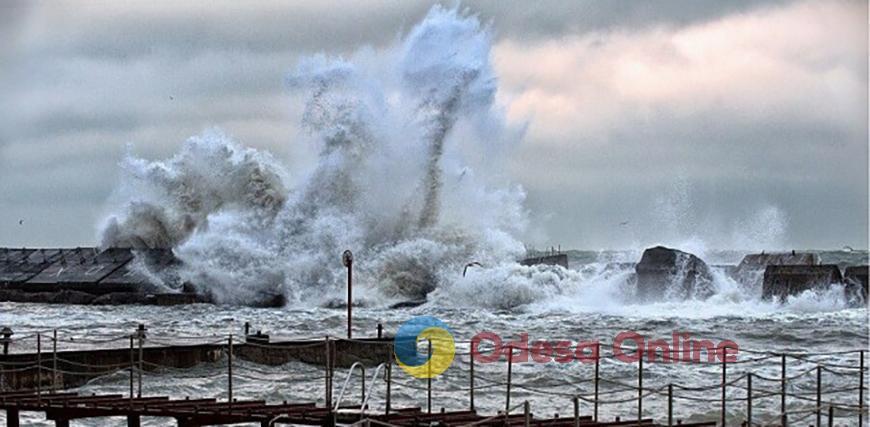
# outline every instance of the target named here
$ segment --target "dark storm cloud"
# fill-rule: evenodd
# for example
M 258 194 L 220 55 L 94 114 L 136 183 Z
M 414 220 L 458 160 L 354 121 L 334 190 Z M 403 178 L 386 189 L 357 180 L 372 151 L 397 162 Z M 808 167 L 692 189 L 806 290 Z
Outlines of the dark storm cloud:
M 500 78 L 500 99 L 516 124 L 530 119 L 528 137 L 509 162 L 513 177 L 527 189 L 535 227 L 528 239 L 543 245 L 559 235 L 565 247 L 621 247 L 662 239 L 656 228 L 614 230 L 611 219 L 624 217 L 636 224 L 667 222 L 657 206 L 683 181 L 689 182 L 695 228 L 712 230 L 706 238 L 712 245 L 739 245 L 748 242 L 733 229 L 778 210 L 788 217 L 789 230 L 777 243 L 810 246 L 867 246 L 867 5 L 861 2 L 711 1 L 516 1 L 464 1 L 461 5 L 493 25 L 495 40 L 494 59 Z M 299 141 L 300 101 L 287 94 L 282 79 L 301 56 L 319 52 L 347 55 L 364 46 L 386 47 L 423 17 L 432 3 L 412 1 L 330 2 L 315 2 L 27 2 L 9 1 L 0 3 L 0 206 L 0 244 L 91 244 L 102 205 L 111 190 L 126 143 L 146 157 L 167 157 L 187 137 L 217 125 L 245 144 L 271 151 L 295 172 L 307 169 L 316 149 Z M 31 227 L 17 227 L 19 217 L 30 218 Z M 685 226 L 677 234 L 692 235 Z

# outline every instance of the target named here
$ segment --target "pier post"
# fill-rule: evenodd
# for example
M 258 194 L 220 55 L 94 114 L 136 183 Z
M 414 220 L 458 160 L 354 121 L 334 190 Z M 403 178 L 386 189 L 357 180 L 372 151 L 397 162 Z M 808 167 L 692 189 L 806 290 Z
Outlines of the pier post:
M 331 360 L 330 341 L 329 336 L 325 336 L 325 351 L 324 368 L 325 376 L 324 374 L 325 382 L 325 397 L 324 395 L 325 403 L 327 408 L 332 409 L 331 400 L 331 375 L 330 368 Z
M 580 423 L 579 402 L 579 397 L 575 396 L 571 399 L 573 400 L 574 414 L 574 421 L 573 426 L 575 427 L 579 427 Z
M 834 425 L 834 411 L 835 407 L 831 404 L 828 409 L 828 427 L 833 427 Z
M 864 403 L 864 354 L 865 354 L 864 350 L 860 350 L 859 369 L 859 399 L 858 406 L 859 410 L 858 415 L 858 427 L 863 427 Z
M 752 380 L 753 374 L 750 372 L 747 377 L 747 418 L 748 426 L 751 427 L 753 422 L 752 419 L 752 401 L 753 397 L 752 388 Z
M 11 342 L 11 336 L 15 333 L 8 327 L 3 327 L 0 331 L 0 335 L 2 335 L 2 338 L 0 338 L 0 343 L 2 343 L 3 349 L 3 354 L 4 356 L 8 355 L 9 350 L 9 346 Z
M 127 418 L 127 426 L 130 427 L 140 427 L 141 425 L 141 417 L 138 415 L 128 415 Z
M 667 413 L 668 421 L 668 427 L 673 427 L 673 386 L 670 382 L 668 385 L 668 405 Z
M 129 391 L 130 399 L 134 399 L 134 383 L 135 367 L 135 363 L 134 336 L 130 335 L 129 339 L 130 359 L 130 364 L 129 387 Z
M 726 353 L 727 353 L 726 348 L 723 348 L 721 353 L 722 359 L 722 377 L 721 400 L 721 425 L 726 426 L 727 405 L 726 400 L 726 385 L 727 381 L 726 370 L 727 370 Z
M 138 384 L 137 397 L 141 398 L 142 394 L 143 381 L 144 361 L 144 351 L 143 349 L 146 336 L 145 332 L 147 330 L 144 324 L 139 324 L 137 329 L 138 345 L 139 358 L 138 363 Z
M 781 427 L 787 427 L 786 401 L 786 355 L 784 352 L 781 356 L 781 403 L 780 407 L 781 411 Z
M 513 352 L 513 348 L 510 344 L 508 347 L 508 355 L 507 360 L 508 364 L 507 371 L 506 394 L 505 412 L 510 412 L 510 398 L 511 390 L 512 368 Z
M 41 333 L 37 333 L 37 368 L 36 385 L 37 391 L 38 401 L 41 402 L 41 398 L 42 368 L 42 363 L 41 340 Z
M 427 413 L 431 415 L 432 405 L 432 377 L 431 370 L 432 348 L 432 344 L 431 339 L 428 343 L 428 354 L 427 383 Z
M 474 347 L 470 345 L 469 360 L 470 371 L 469 378 L 470 386 L 469 390 L 470 406 L 470 411 L 475 411 L 475 404 L 474 400 L 475 396 L 474 367 Z
M 391 406 L 391 383 L 392 379 L 391 374 L 392 358 L 390 358 L 387 363 L 386 368 L 386 401 L 385 414 L 388 415 L 390 414 Z
M 531 417 L 530 408 L 530 404 L 528 400 L 526 400 L 523 405 L 524 417 L 524 427 L 530 427 L 530 421 Z
M 643 418 L 642 414 L 643 412 L 643 351 L 639 346 L 637 350 L 640 354 L 638 361 L 639 365 L 638 372 L 638 397 L 637 416 L 638 424 L 640 424 Z
M 816 424 L 814 425 L 821 427 L 821 393 L 822 383 L 821 366 L 817 364 L 816 373 Z
M 7 421 L 6 423 L 7 427 L 19 427 L 20 423 L 19 410 L 16 408 L 6 408 L 6 415 Z
M 596 354 L 594 374 L 594 393 L 593 416 L 593 421 L 597 422 L 598 420 L 599 392 L 599 385 L 600 379 L 599 375 L 600 357 L 600 343 L 596 341 Z
M 227 393 L 229 406 L 232 407 L 233 399 L 233 336 L 230 332 L 228 339 L 228 367 L 227 365 L 228 373 L 228 389 Z
M 342 261 L 347 270 L 347 338 L 352 339 L 352 272 L 353 256 L 351 250 L 345 250 L 342 255 Z
M 57 330 L 55 329 L 53 330 L 52 345 L 52 388 L 51 392 L 54 393 L 57 388 L 57 342 Z

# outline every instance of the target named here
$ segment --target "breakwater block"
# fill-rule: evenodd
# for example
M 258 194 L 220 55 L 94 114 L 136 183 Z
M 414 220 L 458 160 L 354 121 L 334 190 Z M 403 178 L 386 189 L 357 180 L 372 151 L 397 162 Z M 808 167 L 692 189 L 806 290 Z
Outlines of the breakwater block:
M 640 261 L 635 267 L 637 278 L 637 297 L 643 300 L 654 300 L 672 296 L 681 298 L 692 297 L 705 298 L 712 294 L 712 276 L 706 263 L 695 255 L 675 249 L 659 246 L 645 250 Z
M 763 299 L 783 299 L 789 296 L 799 294 L 807 290 L 821 288 L 844 282 L 838 265 L 770 265 L 765 269 L 762 294 Z
M 770 265 L 819 265 L 819 258 L 817 254 L 811 253 L 786 252 L 784 253 L 772 253 L 750 254 L 746 255 L 741 261 L 737 268 L 759 268 L 763 269 Z
M 868 266 L 855 266 L 847 267 L 844 274 L 844 279 L 847 286 L 847 291 L 852 295 L 861 295 L 862 301 L 866 301 L 868 294 Z
M 813 253 L 785 252 L 773 253 L 747 254 L 733 270 L 729 271 L 730 275 L 740 283 L 758 283 L 761 279 L 766 268 L 770 265 L 817 265 L 820 263 L 818 255 Z
M 568 258 L 567 254 L 555 254 L 551 255 L 547 255 L 527 258 L 519 261 L 520 264 L 525 266 L 542 265 L 557 265 L 567 269 L 568 267 Z

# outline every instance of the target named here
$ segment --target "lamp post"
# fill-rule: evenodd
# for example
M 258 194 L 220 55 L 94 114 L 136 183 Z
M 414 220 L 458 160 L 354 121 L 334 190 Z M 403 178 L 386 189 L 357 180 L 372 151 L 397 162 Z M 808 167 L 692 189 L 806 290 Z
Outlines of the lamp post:
M 352 275 L 353 255 L 350 250 L 345 250 L 342 255 L 342 263 L 347 269 L 347 290 L 348 294 L 347 301 L 347 337 L 349 340 L 352 336 Z

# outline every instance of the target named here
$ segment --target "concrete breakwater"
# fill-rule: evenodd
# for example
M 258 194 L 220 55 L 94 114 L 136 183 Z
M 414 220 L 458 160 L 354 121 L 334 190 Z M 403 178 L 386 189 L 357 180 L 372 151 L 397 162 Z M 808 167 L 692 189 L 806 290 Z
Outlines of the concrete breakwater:
M 135 304 L 170 305 L 197 303 L 209 303 L 212 299 L 209 294 L 182 280 L 179 270 L 182 264 L 170 249 L 147 249 L 109 248 L 102 250 L 92 247 L 76 248 L 0 248 L 0 301 L 43 303 L 84 304 L 102 305 Z M 283 295 L 263 295 L 256 305 L 277 307 L 284 304 Z
M 218 342 L 191 344 L 156 345 L 146 338 L 141 341 L 137 336 L 119 337 L 119 341 L 129 341 L 129 347 L 55 351 L 51 336 L 42 337 L 43 347 L 22 353 L 0 355 L 0 391 L 66 389 L 80 386 L 95 378 L 121 371 L 129 371 L 132 379 L 134 373 L 169 368 L 189 368 L 205 363 L 215 363 L 228 357 L 264 365 L 276 366 L 296 361 L 318 366 L 322 369 L 347 368 L 357 362 L 365 366 L 374 366 L 391 360 L 393 338 L 342 339 L 333 337 L 318 339 L 285 340 L 277 342 L 269 342 L 269 337 L 257 334 L 249 336 L 240 341 L 238 337 L 225 337 Z
M 185 283 L 180 272 L 183 265 L 170 249 L 133 250 L 128 248 L 22 249 L 0 248 L 0 301 L 69 304 L 141 304 L 168 305 L 212 302 L 207 284 Z M 811 289 L 823 289 L 842 284 L 850 302 L 861 303 L 866 300 L 868 291 L 867 266 L 846 265 L 822 264 L 817 253 L 793 252 L 749 254 L 737 265 L 715 266 L 742 285 L 762 288 L 763 299 L 783 299 Z M 679 298 L 705 299 L 714 293 L 712 268 L 696 255 L 676 249 L 658 246 L 645 250 L 638 264 L 633 264 L 634 274 L 627 279 L 635 297 L 643 301 Z M 569 268 L 569 254 L 552 250 L 518 261 L 522 265 L 544 268 Z M 281 307 L 286 302 L 282 294 L 262 294 L 253 306 Z M 417 298 L 395 304 L 395 308 L 416 306 L 426 303 L 426 294 Z M 327 303 L 326 308 L 344 308 L 346 301 Z M 632 264 L 613 266 L 618 270 L 632 269 Z M 434 290 L 436 284 L 430 283 L 425 286 Z
M 836 285 L 843 285 L 847 300 L 864 305 L 868 295 L 867 266 L 848 266 L 844 275 L 837 264 L 821 264 L 817 254 L 792 252 L 788 253 L 763 253 L 746 255 L 737 266 L 725 268 L 725 272 L 739 283 L 751 283 L 758 277 L 762 278 L 762 298 L 780 300 L 810 290 L 826 289 Z M 712 279 L 710 269 L 705 262 L 696 256 L 676 249 L 658 246 L 644 251 L 641 261 L 635 266 L 636 276 L 637 296 L 644 300 L 658 299 L 669 293 L 677 292 L 686 297 L 703 297 L 710 296 Z

